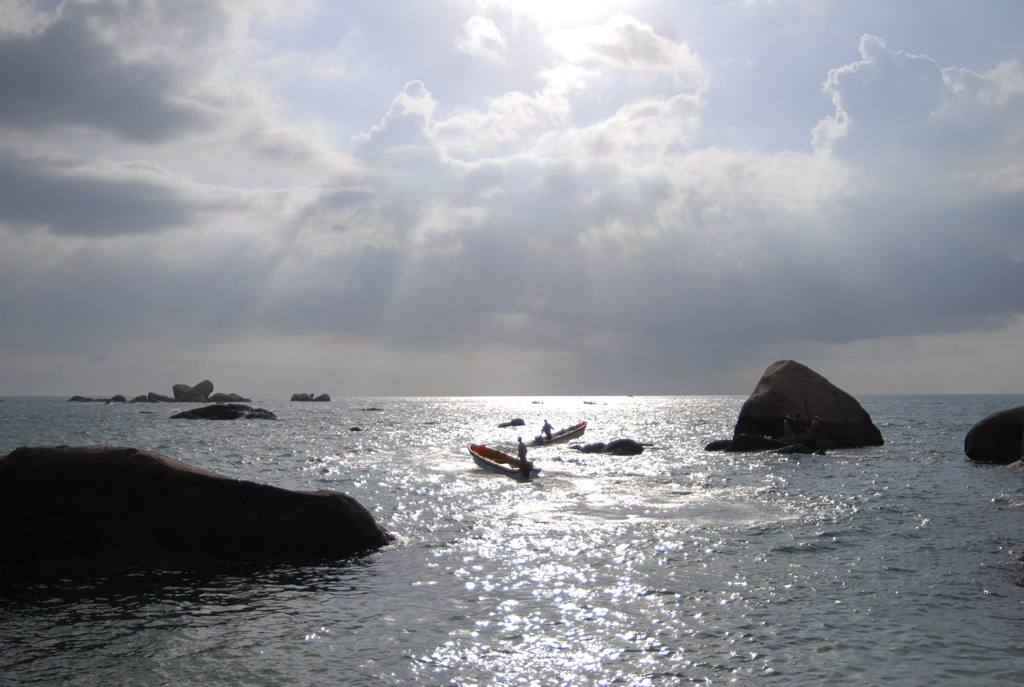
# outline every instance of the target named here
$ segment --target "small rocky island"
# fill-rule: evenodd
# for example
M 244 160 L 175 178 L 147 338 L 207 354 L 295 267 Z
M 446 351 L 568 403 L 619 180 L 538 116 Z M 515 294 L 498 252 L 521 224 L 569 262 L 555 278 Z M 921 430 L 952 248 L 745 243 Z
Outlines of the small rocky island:
M 0 568 L 30 571 L 51 569 L 63 575 L 75 570 L 175 569 L 227 564 L 336 559 L 378 549 L 393 540 L 366 508 L 344 493 L 329 491 L 301 492 L 229 478 L 157 453 L 132 448 L 99 446 L 79 447 L 20 447 L 0 459 Z
M 835 386 L 822 376 L 801 363 L 790 360 L 776 361 L 767 368 L 750 397 L 744 402 L 735 426 L 732 439 L 716 441 L 707 445 L 705 450 L 740 451 L 756 451 L 775 450 L 798 453 L 811 453 L 827 449 L 883 445 L 883 438 L 867 412 L 851 395 Z
M 277 416 L 271 411 L 261 408 L 256 408 L 243 404 L 227 403 L 229 404 L 214 404 L 188 410 L 172 415 L 170 419 L 209 420 L 234 420 L 239 419 L 262 420 L 276 420 Z
M 291 402 L 330 402 L 332 397 L 325 393 L 319 395 L 315 395 L 311 393 L 294 393 L 291 397 Z

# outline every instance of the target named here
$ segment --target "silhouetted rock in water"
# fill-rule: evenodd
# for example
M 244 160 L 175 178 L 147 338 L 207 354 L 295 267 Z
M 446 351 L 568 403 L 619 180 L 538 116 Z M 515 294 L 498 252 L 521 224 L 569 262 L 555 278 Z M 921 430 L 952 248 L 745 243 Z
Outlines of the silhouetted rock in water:
M 385 409 L 378 407 L 366 407 L 359 409 L 365 412 L 381 412 Z
M 77 395 L 74 396 L 68 399 L 69 402 L 94 403 L 104 403 L 108 404 L 115 403 L 124 403 L 128 401 L 125 396 L 121 394 L 117 394 L 109 398 L 103 398 L 99 399 Z
M 213 383 L 207 379 L 193 386 L 189 386 L 185 384 L 176 384 L 172 386 L 172 390 L 175 402 L 207 402 L 209 395 L 213 393 L 214 387 Z
M 964 453 L 974 462 L 1008 465 L 1014 463 L 1024 457 L 1024 405 L 992 413 L 973 425 L 967 432 L 964 442 Z
M 330 402 L 331 400 L 330 396 L 326 393 L 315 396 L 313 393 L 294 393 L 290 400 L 294 402 Z
M 393 538 L 375 522 L 372 514 L 348 495 L 331 491 L 300 492 L 228 478 L 156 453 L 121 447 L 60 447 L 21 447 L 0 458 L 0 566 L 29 570 L 51 569 L 63 574 L 80 569 L 151 569 L 283 560 L 318 560 L 340 558 L 380 548 Z
M 614 455 L 637 455 L 643 452 L 644 448 L 642 444 L 630 439 L 617 439 L 610 442 L 595 442 L 584 445 L 575 445 L 570 447 L 583 453 L 598 453 Z
M 791 360 L 774 362 L 764 373 L 751 396 L 744 402 L 734 429 L 734 438 L 741 434 L 767 436 L 791 443 L 800 443 L 813 448 L 875 446 L 884 445 L 881 433 L 873 423 L 869 415 L 855 399 L 806 366 Z M 784 437 L 784 420 L 787 415 L 794 418 L 794 438 Z M 819 418 L 818 427 L 812 432 L 812 419 Z
M 515 419 L 505 422 L 499 424 L 498 427 L 501 428 L 514 427 L 525 426 L 525 421 L 520 418 L 515 418 Z
M 273 420 L 277 419 L 276 415 L 270 411 L 260 408 L 255 408 L 242 404 L 214 404 L 182 412 L 172 415 L 170 419 L 201 419 L 210 420 L 263 419 Z
M 350 433 L 351 432 L 359 432 L 363 431 L 361 427 L 355 426 L 349 428 Z

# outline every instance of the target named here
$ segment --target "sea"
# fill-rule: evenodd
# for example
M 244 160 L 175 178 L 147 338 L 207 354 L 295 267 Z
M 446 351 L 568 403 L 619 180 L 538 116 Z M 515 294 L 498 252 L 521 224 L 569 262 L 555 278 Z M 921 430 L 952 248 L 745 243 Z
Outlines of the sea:
M 1007 467 L 974 464 L 962 452 L 967 429 L 990 413 L 1023 404 L 1024 395 L 859 396 L 883 436 L 885 445 L 803 456 L 706 452 L 707 442 L 730 437 L 744 396 L 337 398 L 326 404 L 257 397 L 251 404 L 275 412 L 277 421 L 194 421 L 169 419 L 182 405 L 73 403 L 64 398 L 6 398 L 0 405 L 0 455 L 22 445 L 120 445 L 151 450 L 228 476 L 298 490 L 331 489 L 351 494 L 396 538 L 393 544 L 365 556 L 308 565 L 290 563 L 199 571 L 170 571 L 46 579 L 0 578 L 0 684 L 5 685 L 796 685 L 1023 685 L 1024 674 L 1024 474 Z M 467 450 L 471 442 L 513 449 L 518 436 L 531 440 L 546 419 L 557 429 L 587 420 L 583 443 L 629 438 L 646 445 L 641 455 L 624 457 L 578 452 L 570 444 L 530 449 L 542 476 L 526 483 L 478 469 Z M 498 427 L 520 417 L 525 427 Z

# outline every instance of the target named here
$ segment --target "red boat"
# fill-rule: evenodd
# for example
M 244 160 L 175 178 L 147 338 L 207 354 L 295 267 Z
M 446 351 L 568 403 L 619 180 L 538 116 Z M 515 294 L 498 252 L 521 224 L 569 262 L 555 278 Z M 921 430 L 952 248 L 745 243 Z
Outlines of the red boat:
M 524 480 L 539 476 L 540 469 L 530 464 L 529 475 L 524 474 L 520 467 L 519 459 L 501 451 L 481 444 L 470 444 L 469 450 L 476 464 L 485 470 L 506 475 L 515 479 Z

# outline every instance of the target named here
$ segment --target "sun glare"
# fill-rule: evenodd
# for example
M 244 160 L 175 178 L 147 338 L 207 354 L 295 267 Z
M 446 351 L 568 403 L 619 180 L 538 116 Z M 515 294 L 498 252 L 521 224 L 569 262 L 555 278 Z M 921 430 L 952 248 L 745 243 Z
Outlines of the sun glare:
M 494 0 L 493 4 L 529 15 L 543 25 L 559 28 L 591 22 L 603 23 L 611 13 L 628 11 L 629 7 L 634 3 L 622 0 L 579 0 L 563 1 L 541 0 Z

